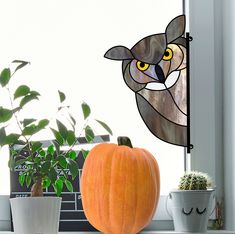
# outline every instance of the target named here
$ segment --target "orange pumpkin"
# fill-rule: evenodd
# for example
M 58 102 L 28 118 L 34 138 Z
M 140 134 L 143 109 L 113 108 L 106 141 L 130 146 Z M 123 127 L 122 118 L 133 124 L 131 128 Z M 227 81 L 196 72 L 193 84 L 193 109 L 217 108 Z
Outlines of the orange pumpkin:
M 81 188 L 82 202 L 85 214 L 90 223 L 101 232 L 108 234 L 135 234 L 145 227 L 151 220 L 153 216 L 159 199 L 160 183 L 160 179 L 159 168 L 156 160 L 147 150 L 139 148 L 130 148 L 131 144 L 128 146 L 122 144 L 124 138 L 119 138 L 119 145 L 108 143 L 104 143 L 97 145 L 91 150 L 86 159 L 83 169 L 81 180 Z

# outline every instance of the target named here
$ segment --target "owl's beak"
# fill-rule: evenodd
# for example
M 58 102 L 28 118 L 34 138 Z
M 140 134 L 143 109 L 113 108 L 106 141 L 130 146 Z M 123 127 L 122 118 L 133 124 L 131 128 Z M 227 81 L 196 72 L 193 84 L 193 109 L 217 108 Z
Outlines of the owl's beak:
M 157 77 L 158 78 L 160 83 L 165 83 L 166 79 L 165 80 L 165 76 L 161 67 L 157 64 L 155 66 L 155 70 Z

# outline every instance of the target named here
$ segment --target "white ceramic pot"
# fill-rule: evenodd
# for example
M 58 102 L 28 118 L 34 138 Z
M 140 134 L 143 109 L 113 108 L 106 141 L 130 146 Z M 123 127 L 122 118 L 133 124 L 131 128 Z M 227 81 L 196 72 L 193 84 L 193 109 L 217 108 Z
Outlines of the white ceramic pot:
M 59 222 L 60 211 L 61 203 L 61 198 L 55 197 L 19 197 L 10 199 L 12 213 L 14 232 L 17 234 L 58 234 Z
M 8 195 L 0 195 L 0 231 L 10 231 L 11 229 L 11 225 L 10 208 L 10 204 L 9 200 L 10 196 Z
M 210 215 L 212 211 L 212 195 L 215 190 L 180 190 L 172 191 L 169 196 L 171 201 L 171 208 L 175 230 L 175 231 L 180 232 L 196 232 L 205 233 L 207 230 L 208 220 Z

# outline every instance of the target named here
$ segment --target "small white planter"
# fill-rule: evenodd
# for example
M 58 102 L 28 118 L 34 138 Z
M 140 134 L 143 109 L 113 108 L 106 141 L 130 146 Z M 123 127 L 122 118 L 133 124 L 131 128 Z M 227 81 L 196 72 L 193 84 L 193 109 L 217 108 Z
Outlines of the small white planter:
M 10 196 L 8 195 L 0 195 L 0 231 L 9 231 L 11 230 L 11 226 L 10 209 L 10 201 L 9 203 Z
M 212 210 L 212 195 L 215 190 L 211 189 L 209 190 L 178 190 L 170 192 L 171 208 L 175 230 L 175 231 L 180 232 L 196 232 L 205 233 L 207 230 L 208 220 Z
M 14 230 L 15 234 L 56 234 L 58 233 L 61 202 L 61 198 L 55 197 L 19 197 L 10 199 L 12 214 Z

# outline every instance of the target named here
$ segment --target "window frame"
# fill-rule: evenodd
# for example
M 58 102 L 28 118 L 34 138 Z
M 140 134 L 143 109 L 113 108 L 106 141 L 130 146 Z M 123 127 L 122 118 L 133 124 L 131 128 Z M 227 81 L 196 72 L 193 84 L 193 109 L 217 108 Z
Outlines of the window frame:
M 222 114 L 219 112 L 222 105 L 222 92 L 221 85 L 222 81 L 220 76 L 222 68 L 216 65 L 219 51 L 214 49 L 218 44 L 214 35 L 218 35 L 218 31 L 215 27 L 215 10 L 213 0 L 204 1 L 202 0 L 193 1 L 185 0 L 181 0 L 184 7 L 187 21 L 186 30 L 188 33 L 189 29 L 194 40 L 191 44 L 191 53 L 190 57 L 191 67 L 191 113 L 192 117 L 191 126 L 191 141 L 194 146 L 191 155 L 185 155 L 187 169 L 197 170 L 206 172 L 214 178 L 217 188 L 217 195 L 220 199 L 223 195 L 223 170 L 221 165 L 223 165 L 222 154 L 222 134 L 219 134 L 222 129 Z M 152 223 L 145 230 L 169 230 L 173 229 L 172 219 L 167 212 L 166 207 L 167 196 L 161 196 L 160 199 L 157 212 L 153 219 Z M 213 108 L 203 125 L 200 124 L 201 115 L 208 107 L 208 102 L 202 103 L 196 98 L 200 81 L 196 76 L 200 77 L 199 72 L 203 72 L 203 77 L 207 77 L 213 88 L 207 93 L 200 93 L 200 95 L 205 96 L 209 95 L 213 99 L 211 108 Z M 207 47 L 207 54 L 209 58 L 206 63 L 204 60 L 200 59 L 205 50 L 205 46 L 201 46 L 205 34 L 204 27 L 201 28 L 202 24 L 198 24 L 198 21 L 201 16 L 201 22 L 208 26 L 210 24 L 213 26 L 206 28 L 208 36 L 209 34 L 211 39 L 205 40 Z M 213 126 L 211 133 L 203 126 Z M 195 92 L 194 87 L 196 87 L 197 92 Z M 205 141 L 210 138 L 210 141 Z M 207 160 L 204 159 L 206 155 Z
M 186 16 L 186 32 L 190 32 L 190 34 L 194 39 L 190 44 L 190 86 L 191 100 L 190 104 L 191 112 L 191 143 L 194 147 L 190 154 L 185 154 L 185 160 L 186 170 L 193 170 L 202 171 L 209 174 L 212 178 L 216 186 L 216 201 L 222 202 L 223 198 L 223 147 L 223 133 L 222 95 L 222 59 L 219 55 L 221 51 L 220 36 L 218 21 L 222 18 L 215 18 L 220 12 L 219 6 L 212 0 L 207 1 L 199 0 L 197 1 L 183 0 L 184 13 Z M 161 216 L 155 215 L 154 219 L 150 225 L 146 230 L 165 230 L 168 226 L 168 230 L 172 230 L 172 219 L 167 212 L 166 208 L 161 203 L 167 202 L 167 196 L 161 196 L 158 213 L 162 214 Z M 210 85 L 208 89 L 201 88 L 201 84 L 205 76 Z M 200 98 L 211 97 L 203 102 L 198 97 L 198 90 L 200 90 Z M 206 49 L 207 60 L 201 59 Z M 203 113 L 206 113 L 206 118 L 202 117 Z M 210 111 L 207 110 L 209 105 Z M 202 124 L 201 119 L 204 118 Z

